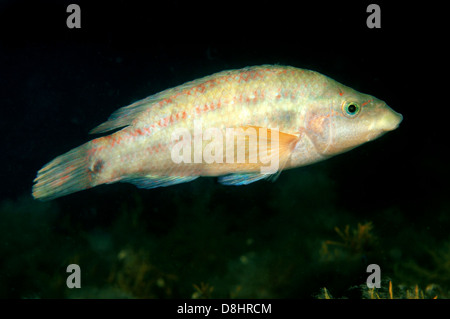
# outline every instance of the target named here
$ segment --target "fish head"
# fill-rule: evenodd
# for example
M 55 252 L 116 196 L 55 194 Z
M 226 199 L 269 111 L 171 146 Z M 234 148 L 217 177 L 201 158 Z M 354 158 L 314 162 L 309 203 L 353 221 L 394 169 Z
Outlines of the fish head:
M 310 137 L 319 153 L 325 156 L 330 156 L 342 153 L 379 137 L 388 132 L 396 129 L 403 119 L 402 115 L 396 112 L 392 109 L 383 101 L 369 95 L 360 93 L 343 85 L 339 85 L 334 93 L 332 97 L 328 97 L 328 103 L 322 101 L 320 111 L 311 115 L 307 122 L 307 132 L 312 132 Z M 320 125 L 314 124 L 319 121 Z

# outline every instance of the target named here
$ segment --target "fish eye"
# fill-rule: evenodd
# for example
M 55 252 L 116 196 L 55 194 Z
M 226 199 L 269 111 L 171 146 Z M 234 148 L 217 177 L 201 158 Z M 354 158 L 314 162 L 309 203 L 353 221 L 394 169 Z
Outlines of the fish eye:
M 344 102 L 342 106 L 342 110 L 343 114 L 347 117 L 352 118 L 356 117 L 360 112 L 361 111 L 361 107 L 358 103 L 354 102 Z

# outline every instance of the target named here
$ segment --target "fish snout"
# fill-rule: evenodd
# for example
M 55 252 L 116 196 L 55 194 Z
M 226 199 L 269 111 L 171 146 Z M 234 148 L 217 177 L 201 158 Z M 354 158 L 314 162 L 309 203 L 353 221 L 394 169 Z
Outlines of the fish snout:
M 382 114 L 377 122 L 377 126 L 380 130 L 385 131 L 391 131 L 396 129 L 402 121 L 403 120 L 403 116 L 399 113 L 396 112 L 388 106 L 386 104 L 384 107 L 383 114 Z

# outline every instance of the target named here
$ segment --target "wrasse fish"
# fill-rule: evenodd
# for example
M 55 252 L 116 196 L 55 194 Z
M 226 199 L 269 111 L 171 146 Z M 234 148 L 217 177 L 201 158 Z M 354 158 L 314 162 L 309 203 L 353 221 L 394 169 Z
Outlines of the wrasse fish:
M 93 129 L 90 133 L 102 133 L 121 128 L 115 133 L 92 140 L 56 158 L 39 170 L 32 191 L 35 199 L 48 200 L 96 186 L 120 181 L 132 183 L 141 188 L 153 188 L 191 181 L 201 176 L 218 176 L 221 183 L 228 185 L 245 185 L 261 179 L 276 176 L 281 170 L 303 166 L 329 158 L 372 140 L 389 131 L 396 129 L 402 120 L 402 115 L 394 111 L 382 101 L 372 96 L 360 93 L 317 72 L 288 66 L 264 65 L 220 72 L 164 91 L 117 110 L 106 122 Z M 253 129 L 256 134 L 256 140 L 248 136 L 244 139 L 245 161 L 236 160 L 236 154 L 227 159 L 224 151 L 215 148 L 211 152 L 211 144 L 202 134 L 209 130 L 217 133 L 219 142 L 226 140 L 232 144 L 230 149 L 235 150 L 238 138 L 229 140 L 227 133 L 228 128 L 240 129 L 241 133 Z M 196 154 L 183 154 L 185 161 L 174 161 L 173 148 L 181 143 L 185 151 L 195 149 L 211 154 L 217 161 L 195 160 Z M 266 155 L 255 161 L 250 158 L 250 148 L 256 145 L 256 149 L 262 150 L 262 142 L 269 146 Z M 269 158 L 274 159 L 275 154 L 279 168 L 275 171 L 263 173 L 262 168 Z M 175 138 L 177 132 L 190 133 L 192 138 L 182 134 Z M 195 127 L 199 122 L 201 126 L 200 134 Z

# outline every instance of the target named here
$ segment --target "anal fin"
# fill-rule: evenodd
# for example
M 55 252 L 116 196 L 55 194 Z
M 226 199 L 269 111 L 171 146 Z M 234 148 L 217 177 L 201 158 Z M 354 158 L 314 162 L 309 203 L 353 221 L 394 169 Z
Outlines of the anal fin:
M 219 177 L 219 181 L 221 184 L 229 186 L 230 185 L 236 186 L 247 185 L 265 178 L 270 178 L 273 174 L 250 173 L 236 173 L 238 174 L 233 174 Z
M 134 184 L 138 188 L 150 189 L 160 187 L 165 187 L 188 182 L 192 181 L 198 178 L 200 176 L 171 176 L 149 175 L 134 177 L 130 177 L 122 179 L 121 182 L 125 182 Z

